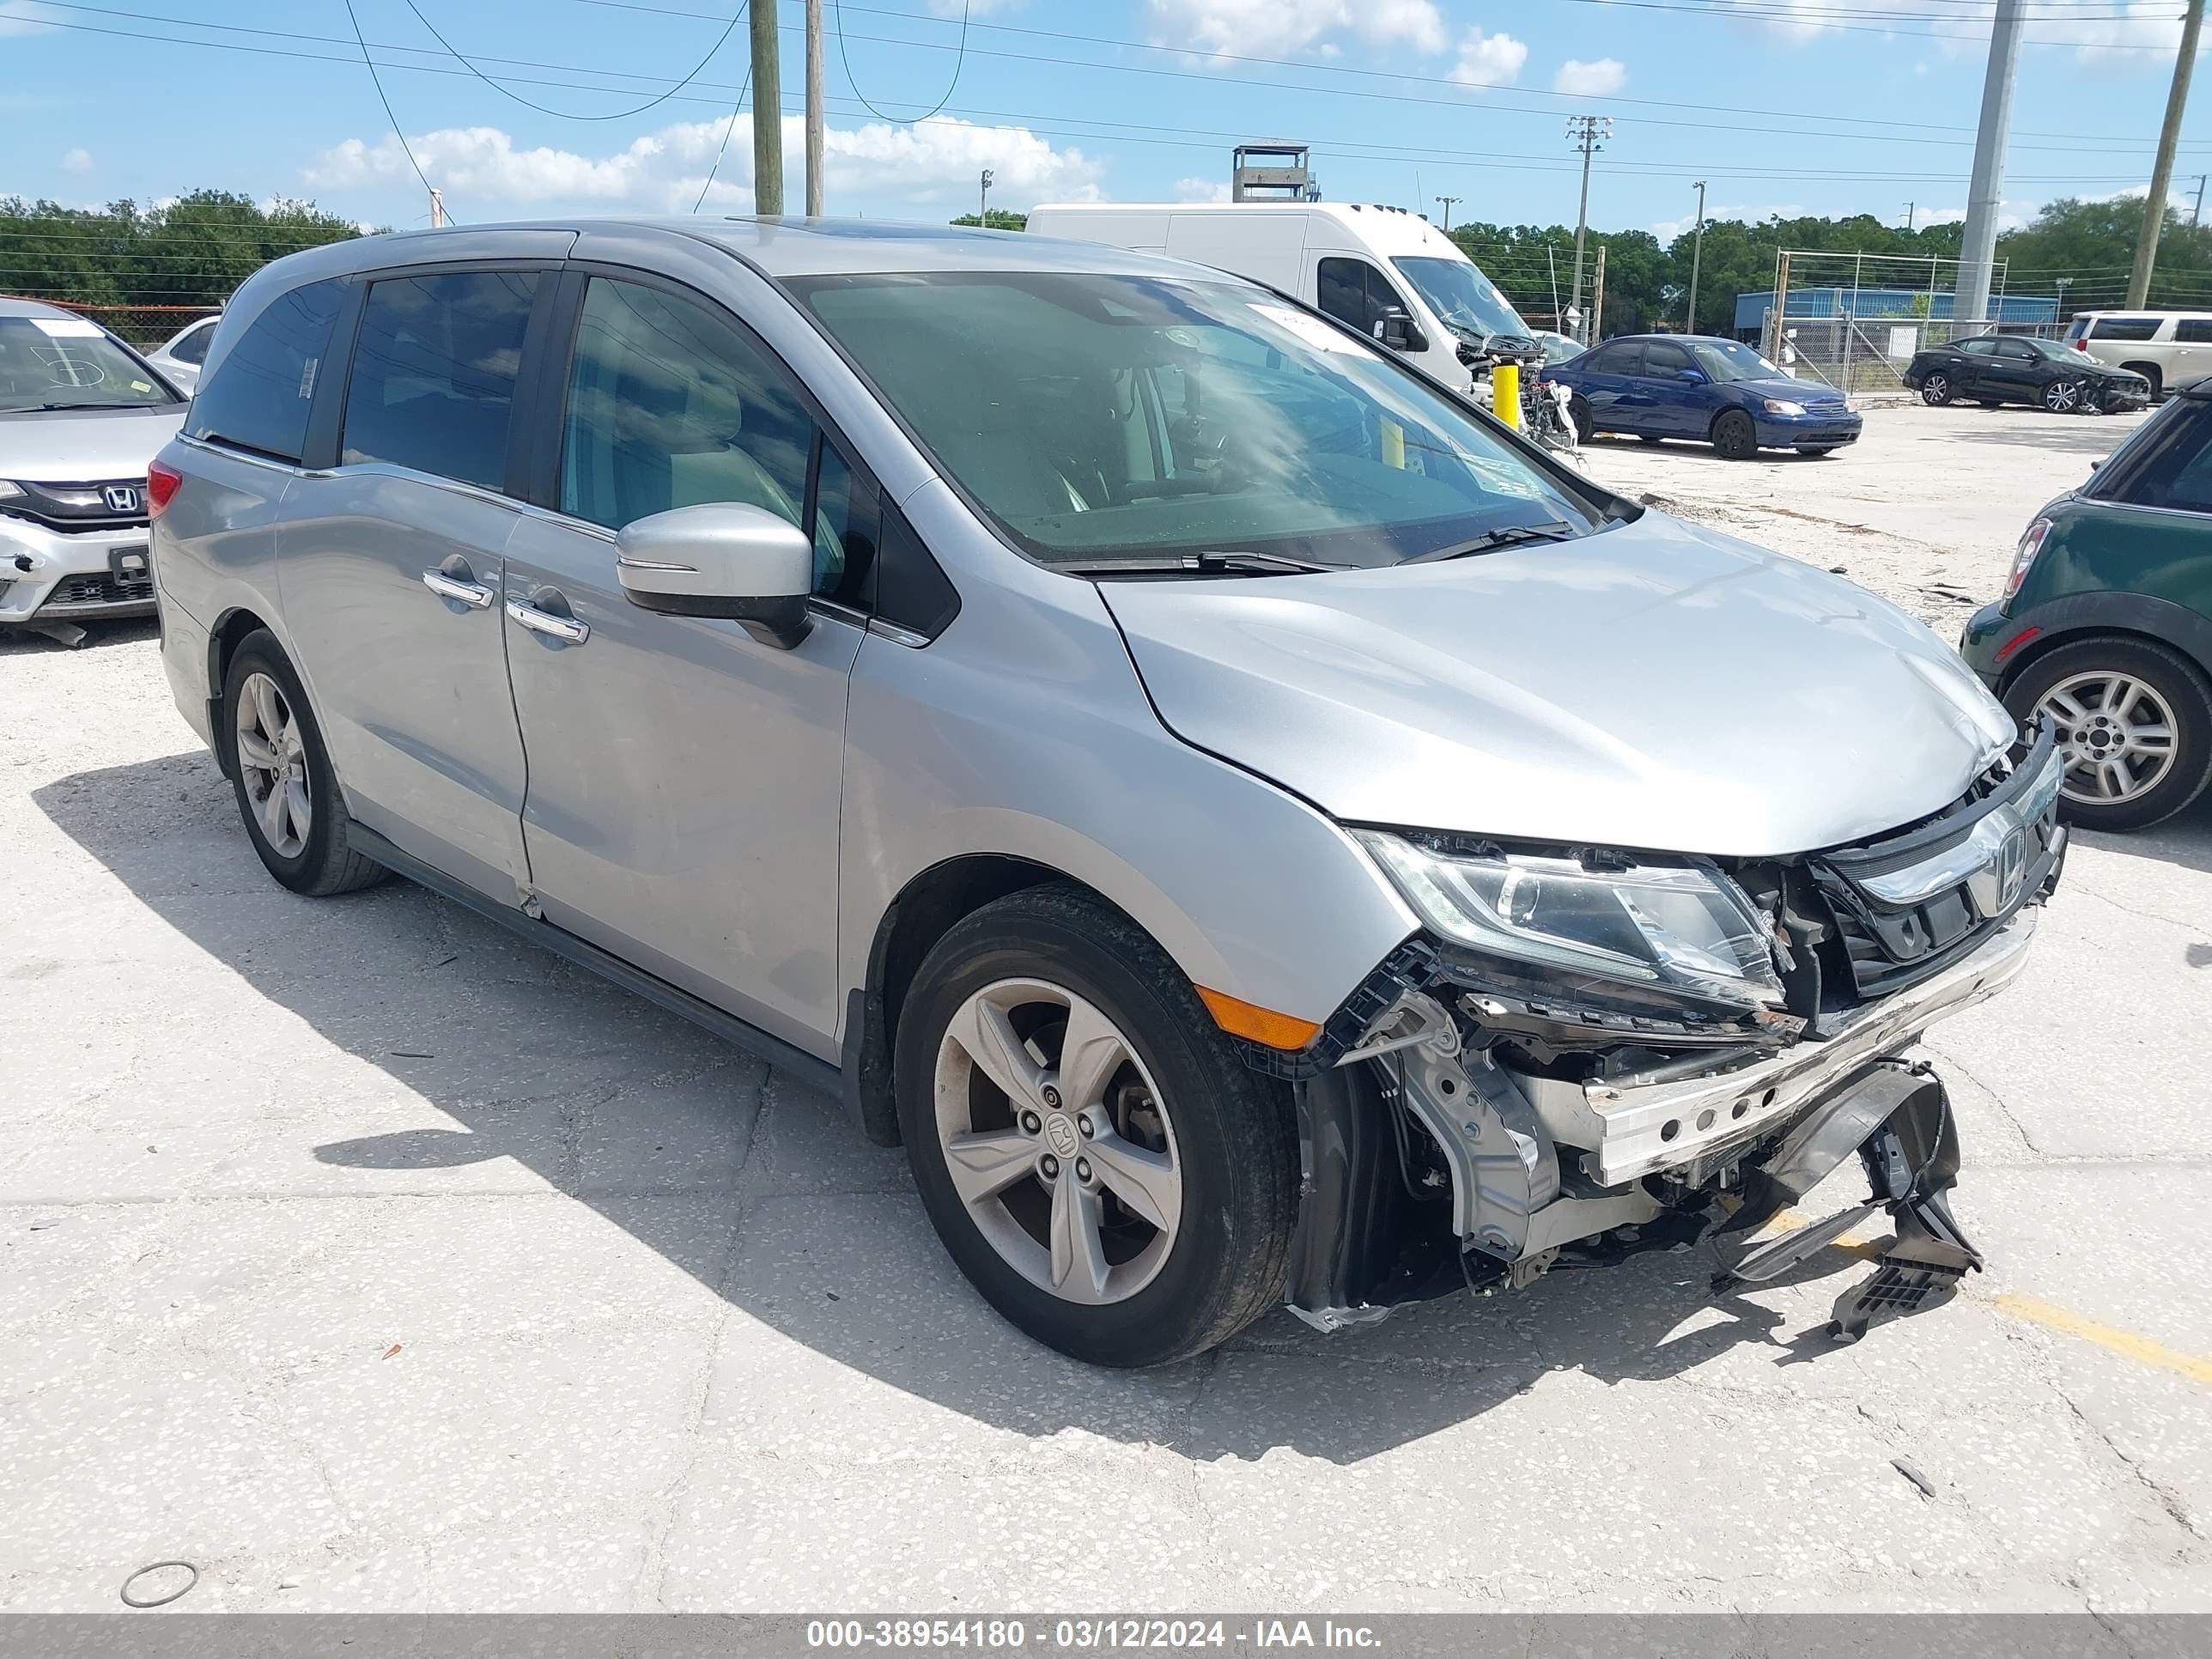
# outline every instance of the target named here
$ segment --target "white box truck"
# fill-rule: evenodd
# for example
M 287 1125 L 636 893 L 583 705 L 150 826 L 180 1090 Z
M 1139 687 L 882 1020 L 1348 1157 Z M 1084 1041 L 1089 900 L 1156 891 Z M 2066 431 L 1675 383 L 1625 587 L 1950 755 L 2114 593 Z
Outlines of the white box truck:
M 1362 204 L 1046 204 L 1030 211 L 1029 233 L 1153 252 L 1218 269 L 1274 287 L 1391 345 L 1433 377 L 1487 404 L 1486 369 L 1479 382 L 1468 363 L 1481 358 L 1486 343 L 1501 337 L 1528 341 L 1533 333 L 1510 303 L 1455 244 L 1419 215 L 1401 209 Z

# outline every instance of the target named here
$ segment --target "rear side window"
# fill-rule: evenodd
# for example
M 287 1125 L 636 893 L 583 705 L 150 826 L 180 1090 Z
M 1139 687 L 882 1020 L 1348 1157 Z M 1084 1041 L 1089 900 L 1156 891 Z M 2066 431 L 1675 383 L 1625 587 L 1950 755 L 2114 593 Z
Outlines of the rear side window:
M 185 430 L 188 436 L 223 443 L 281 460 L 297 463 L 303 449 L 313 390 L 345 293 L 342 283 L 331 280 L 307 284 L 280 297 L 264 310 L 196 391 Z
M 348 465 L 381 461 L 495 490 L 505 488 L 512 398 L 538 276 L 532 272 L 466 272 L 395 278 L 375 282 L 369 289 L 354 357 L 344 414 L 342 459 Z
M 1676 374 L 1692 367 L 1687 354 L 1680 347 L 1668 343 L 1648 342 L 1644 347 L 1643 373 L 1648 376 L 1665 377 Z
M 1977 356 L 1990 356 L 1996 351 L 1996 342 L 1987 337 L 1978 337 L 1958 342 L 1955 349 L 1963 353 Z
M 2192 399 L 2181 399 L 2157 428 L 2144 431 L 2145 442 L 2137 453 L 2121 463 L 2112 478 L 2100 478 L 2090 494 L 2095 498 L 2140 506 L 2212 514 L 2212 406 Z
M 1639 344 L 1613 344 L 1601 347 L 1590 353 L 1577 365 L 1582 371 L 1613 374 L 1633 374 L 1638 372 L 1641 348 Z
M 2156 335 L 2161 319 L 2155 317 L 2110 317 L 2096 319 L 2087 337 L 2099 340 L 2149 341 Z
M 204 364 L 215 332 L 214 325 L 209 324 L 197 328 L 186 333 L 175 342 L 168 354 L 178 362 L 195 365 Z
M 2177 343 L 2212 343 L 2212 319 L 2177 319 L 2173 337 Z

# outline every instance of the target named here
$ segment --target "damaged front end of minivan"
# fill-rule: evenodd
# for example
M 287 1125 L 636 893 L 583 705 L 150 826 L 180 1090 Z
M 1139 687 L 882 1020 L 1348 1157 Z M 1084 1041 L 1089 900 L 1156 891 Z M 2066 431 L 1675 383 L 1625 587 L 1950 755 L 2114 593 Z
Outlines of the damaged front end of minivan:
M 2067 841 L 2055 809 L 2063 760 L 2048 728 L 2027 735 L 1945 811 L 1869 841 L 1795 857 L 1721 860 L 1378 829 L 1355 832 L 1425 924 L 1364 981 L 1309 1048 L 1284 1063 L 1298 1097 L 1305 1158 L 1304 1206 L 1286 1299 L 1299 1316 L 1326 1330 L 1381 1319 L 1392 1307 L 1468 1285 L 1527 1286 L 1561 1257 L 1596 1261 L 1709 1236 L 1729 1247 L 1715 1288 L 1778 1277 L 1881 1208 L 1897 1228 L 1874 1279 L 1838 1302 L 1831 1334 L 1850 1340 L 1880 1312 L 1908 1310 L 1982 1264 L 1945 1198 L 1960 1167 L 1957 1127 L 1941 1078 L 1899 1057 L 1934 1024 L 2002 990 L 2022 969 L 2039 908 L 2057 878 Z M 1766 1242 L 1742 1243 L 1856 1153 L 1869 1180 L 1866 1200 Z

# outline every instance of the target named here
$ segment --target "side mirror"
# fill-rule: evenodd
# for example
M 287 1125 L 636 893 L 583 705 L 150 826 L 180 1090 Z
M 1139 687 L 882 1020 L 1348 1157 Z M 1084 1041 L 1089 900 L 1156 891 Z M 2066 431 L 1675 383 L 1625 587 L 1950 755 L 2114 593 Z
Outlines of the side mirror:
M 1425 350 L 1427 343 L 1425 337 L 1407 312 L 1400 307 L 1393 307 L 1383 312 L 1375 325 L 1374 332 L 1376 338 L 1390 349 L 1402 352 L 1418 352 Z
M 635 520 L 617 534 L 617 574 L 627 599 L 641 608 L 665 614 L 736 620 L 761 641 L 788 650 L 804 639 L 811 623 L 807 606 L 813 584 L 813 549 L 800 529 L 763 507 L 720 501 L 673 509 Z
M 1700 385 L 1706 382 L 1707 377 L 1702 371 L 1692 367 L 1677 371 L 1676 378 L 1681 382 L 1691 385 Z

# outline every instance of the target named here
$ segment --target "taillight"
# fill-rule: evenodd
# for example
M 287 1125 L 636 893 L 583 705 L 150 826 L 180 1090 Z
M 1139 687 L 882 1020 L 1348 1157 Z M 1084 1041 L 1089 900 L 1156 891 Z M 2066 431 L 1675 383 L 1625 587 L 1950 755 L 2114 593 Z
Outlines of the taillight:
M 147 478 L 147 507 L 149 520 L 160 516 L 182 483 L 183 476 L 179 471 L 158 461 L 149 463 Z
M 2008 600 L 2017 593 L 2039 551 L 2051 527 L 2049 520 L 2039 519 L 2029 526 L 2020 539 L 2004 592 L 2004 597 Z
M 2078 337 L 2071 342 L 2072 349 L 2087 354 L 2088 349 L 2086 343 L 2086 337 Z

